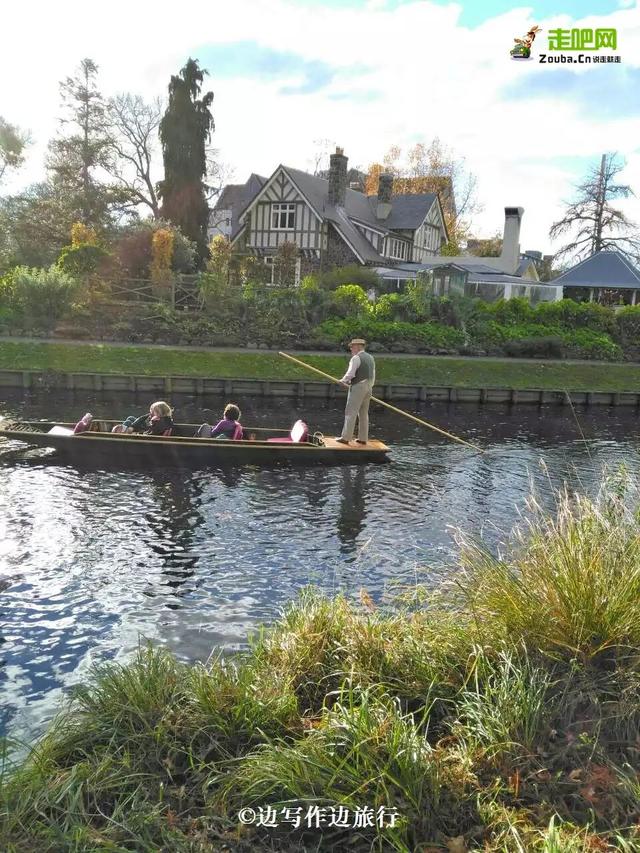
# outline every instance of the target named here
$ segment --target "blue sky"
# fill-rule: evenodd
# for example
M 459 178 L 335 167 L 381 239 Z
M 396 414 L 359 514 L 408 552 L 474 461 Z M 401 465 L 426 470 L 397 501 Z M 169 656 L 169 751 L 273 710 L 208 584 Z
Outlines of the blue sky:
M 476 27 L 487 20 L 519 8 L 528 9 L 529 17 L 535 20 L 563 14 L 575 19 L 592 15 L 604 15 L 618 10 L 621 6 L 619 0 L 562 0 L 535 0 L 519 3 L 508 0 L 468 0 L 457 3 L 461 8 L 459 23 L 465 27 Z M 325 7 L 342 8 L 349 7 L 365 11 L 369 5 L 369 0 L 300 0 L 300 4 L 312 7 Z M 385 7 L 392 9 L 411 4 L 415 0 L 387 0 Z M 446 0 L 434 0 L 442 5 L 452 5 Z
M 86 27 L 86 0 L 33 0 L 28 4 L 7 4 L 3 11 L 3 31 L 9 34 L 0 53 L 0 74 L 4 81 L 0 111 L 5 118 L 29 130 L 34 141 L 16 184 L 24 185 L 43 176 L 47 142 L 58 131 L 60 111 L 59 81 L 72 73 L 82 58 L 91 57 L 100 67 L 99 85 L 106 96 L 125 91 L 152 97 L 165 95 L 168 81 L 192 55 L 210 72 L 205 85 L 214 91 L 215 147 L 236 183 L 245 180 L 252 171 L 269 176 L 280 162 L 306 170 L 337 145 L 343 147 L 351 165 L 365 168 L 397 144 L 402 150 L 401 161 L 416 142 L 430 143 L 436 135 L 477 179 L 478 210 L 472 224 L 477 236 L 487 236 L 503 229 L 504 206 L 524 206 L 522 244 L 549 252 L 548 230 L 585 170 L 606 151 L 618 150 L 628 163 L 626 177 L 640 195 L 640 17 L 634 0 L 533 0 L 529 4 L 495 0 L 455 3 L 448 0 L 221 0 L 182 0 L 178 10 L 169 0 L 114 0 L 99 27 Z M 546 31 L 557 26 L 617 27 L 621 64 L 573 68 L 539 65 L 536 52 L 546 49 Z M 542 27 L 531 62 L 519 63 L 509 58 L 513 40 L 534 23 Z M 640 221 L 640 201 L 630 200 L 628 214 Z M 39 63 L 24 63 L 24 43 Z

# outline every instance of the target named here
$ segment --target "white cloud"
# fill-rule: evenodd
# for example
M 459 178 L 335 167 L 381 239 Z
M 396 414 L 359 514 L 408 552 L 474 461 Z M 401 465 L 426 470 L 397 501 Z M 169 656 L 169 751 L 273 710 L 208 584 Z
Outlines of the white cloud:
M 545 98 L 508 100 L 502 91 L 510 81 L 557 72 L 533 62 L 518 64 L 509 59 L 508 50 L 525 25 L 537 22 L 545 31 L 554 26 L 617 26 L 624 69 L 640 63 L 640 23 L 637 9 L 622 9 L 610 15 L 573 22 L 565 15 L 535 22 L 528 7 L 514 9 L 471 30 L 459 25 L 460 4 L 441 5 L 420 0 L 394 9 L 377 0 L 361 8 L 320 7 L 283 0 L 245 0 L 238 4 L 185 0 L 178 9 L 164 0 L 136 2 L 115 0 L 104 14 L 90 18 L 87 4 L 71 0 L 10 5 L 3 10 L 5 30 L 0 72 L 5 83 L 0 111 L 8 120 L 31 129 L 35 142 L 20 180 L 33 180 L 40 174 L 47 140 L 55 131 L 59 111 L 58 80 L 71 73 L 81 58 L 91 56 L 100 66 L 100 85 L 107 95 L 123 89 L 149 95 L 164 94 L 170 76 L 208 44 L 252 41 L 271 50 L 298 54 L 304 59 L 344 69 L 325 89 L 306 95 L 281 95 L 283 85 L 300 85 L 300 76 L 292 72 L 289 79 L 222 77 L 210 66 L 216 128 L 214 143 L 240 180 L 253 171 L 269 175 L 279 162 L 305 168 L 317 138 L 331 138 L 344 147 L 352 163 L 364 166 L 382 156 L 391 143 L 406 145 L 438 136 L 458 152 L 478 177 L 480 197 L 486 207 L 477 220 L 478 233 L 490 234 L 501 228 L 504 205 L 525 206 L 522 236 L 523 247 L 550 250 L 547 233 L 577 175 L 561 157 L 598 157 L 603 151 L 617 149 L 637 164 L 640 117 L 621 115 L 613 121 L 599 119 L 597 103 L 588 113 L 552 92 Z M 378 99 L 334 98 L 347 93 L 379 93 Z M 370 69 L 349 80 L 347 68 L 354 66 Z M 640 220 L 640 206 L 632 201 L 630 214 Z M 578 73 L 597 74 L 599 69 L 587 66 Z

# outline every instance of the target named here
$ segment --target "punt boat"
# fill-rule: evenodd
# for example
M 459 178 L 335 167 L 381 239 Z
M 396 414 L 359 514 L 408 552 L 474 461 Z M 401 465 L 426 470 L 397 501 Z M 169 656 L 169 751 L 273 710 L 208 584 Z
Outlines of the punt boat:
M 251 429 L 245 427 L 245 433 L 252 438 L 236 441 L 194 437 L 199 424 L 175 424 L 171 436 L 153 436 L 135 433 L 112 433 L 110 429 L 121 421 L 99 420 L 99 430 L 73 434 L 74 424 L 48 421 L 21 421 L 0 419 L 0 437 L 23 442 L 29 445 L 55 449 L 61 456 L 86 462 L 96 459 L 113 464 L 131 464 L 149 466 L 193 465 L 200 466 L 219 466 L 245 464 L 270 465 L 281 463 L 309 465 L 316 464 L 328 465 L 355 464 L 386 461 L 390 448 L 379 440 L 371 439 L 364 446 L 354 442 L 346 445 L 317 433 L 304 442 L 294 442 L 285 430 Z

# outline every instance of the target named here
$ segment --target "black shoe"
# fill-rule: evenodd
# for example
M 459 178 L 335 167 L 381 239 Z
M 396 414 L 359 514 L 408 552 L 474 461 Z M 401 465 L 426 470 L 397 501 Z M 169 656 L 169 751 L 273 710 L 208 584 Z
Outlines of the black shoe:
M 356 442 L 361 445 L 365 445 L 369 442 L 363 440 L 357 439 Z
M 349 445 L 350 441 L 341 437 L 337 437 L 335 440 L 340 443 L 342 444 Z

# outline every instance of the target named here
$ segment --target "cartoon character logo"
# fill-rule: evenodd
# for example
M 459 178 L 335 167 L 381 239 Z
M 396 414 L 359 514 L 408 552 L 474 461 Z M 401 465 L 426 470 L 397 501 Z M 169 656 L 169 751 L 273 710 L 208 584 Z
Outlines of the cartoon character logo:
M 530 29 L 522 39 L 518 38 L 515 38 L 516 46 L 510 50 L 511 58 L 520 60 L 525 59 L 529 59 L 531 55 L 531 47 L 537 33 L 541 31 L 541 28 L 536 25 Z

